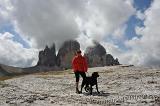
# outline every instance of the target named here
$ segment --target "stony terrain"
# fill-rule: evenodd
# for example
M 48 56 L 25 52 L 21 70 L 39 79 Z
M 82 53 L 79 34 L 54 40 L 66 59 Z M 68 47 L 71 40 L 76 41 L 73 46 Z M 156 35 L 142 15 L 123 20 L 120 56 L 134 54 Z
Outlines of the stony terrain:
M 105 105 L 112 106 L 117 105 L 128 106 L 160 106 L 160 69 L 156 69 L 140 67 L 128 66 L 107 66 L 109 67 L 104 67 L 90 68 L 89 70 L 88 77 L 93 72 L 98 71 L 100 75 L 98 79 L 99 88 L 100 94 L 97 94 L 95 89 L 93 89 L 93 95 L 89 95 L 84 90 L 82 94 L 75 94 L 75 79 L 72 70 L 60 71 L 40 73 L 29 75 L 21 76 L 14 78 L 6 80 L 0 81 L 0 106 L 44 106 L 67 105 L 88 105 L 86 106 L 95 105 Z

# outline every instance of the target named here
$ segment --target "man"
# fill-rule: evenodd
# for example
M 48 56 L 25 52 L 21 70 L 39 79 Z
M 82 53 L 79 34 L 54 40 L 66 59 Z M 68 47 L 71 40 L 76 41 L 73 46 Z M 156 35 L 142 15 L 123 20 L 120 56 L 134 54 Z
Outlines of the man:
M 86 73 L 88 68 L 88 67 L 85 57 L 84 58 L 81 54 L 81 52 L 79 49 L 76 53 L 76 56 L 73 58 L 72 63 L 72 67 L 75 74 L 76 80 L 76 93 L 79 93 L 77 94 L 81 93 L 81 90 L 80 92 L 78 88 L 79 82 L 79 75 L 80 77 L 80 74 L 84 81 L 86 77 L 85 71 Z

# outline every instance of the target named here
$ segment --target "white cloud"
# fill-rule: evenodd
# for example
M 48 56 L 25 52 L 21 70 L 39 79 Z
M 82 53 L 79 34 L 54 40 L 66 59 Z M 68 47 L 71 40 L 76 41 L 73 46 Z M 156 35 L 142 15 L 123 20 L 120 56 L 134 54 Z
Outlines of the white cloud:
M 39 52 L 35 49 L 29 48 L 31 49 L 24 48 L 23 45 L 17 42 L 13 41 L 13 39 L 14 35 L 11 34 L 7 32 L 3 34 L 0 33 L 0 63 L 7 64 L 5 65 L 17 66 L 24 67 L 28 66 L 32 66 L 36 64 L 38 56 L 37 57 L 37 52 Z
M 120 39 L 124 40 L 125 36 L 125 32 L 127 27 L 126 23 L 125 25 L 121 26 L 118 28 L 113 32 L 113 36 L 115 39 L 119 39 L 120 41 Z
M 112 56 L 117 56 L 119 58 L 121 57 L 118 55 L 120 55 L 124 52 L 122 51 L 121 50 L 117 45 L 110 43 L 104 42 L 100 42 L 105 48 L 107 53 L 110 54 L 114 55 Z
M 136 17 L 141 20 L 144 20 L 145 18 L 145 13 L 144 15 L 141 11 L 137 11 L 136 13 Z
M 142 35 L 141 37 L 137 38 L 136 37 L 131 40 L 126 42 L 126 45 L 130 48 L 132 49 L 129 51 L 131 52 L 127 53 L 131 55 L 127 57 L 130 57 L 129 62 L 130 63 L 138 65 L 155 66 L 160 66 L 160 30 L 159 32 L 160 24 L 160 19 L 159 21 L 160 13 L 160 9 L 159 4 L 160 6 L 160 1 L 158 0 L 154 0 L 154 1 L 151 6 L 151 7 L 146 10 L 144 14 L 145 17 L 144 22 L 144 27 L 136 27 L 136 32 L 138 35 Z
M 111 0 L 94 0 L 96 1 L 88 0 L 46 0 L 48 1 L 40 0 L 37 4 L 37 1 L 29 0 L 15 0 L 10 2 L 12 2 L 13 9 L 12 14 L 14 17 L 16 28 L 20 33 L 32 41 L 33 41 L 34 45 L 37 45 L 37 47 L 43 47 L 47 44 L 51 45 L 54 42 L 59 43 L 64 41 L 65 40 L 70 39 L 74 39 L 78 37 L 78 35 L 82 35 L 82 32 L 85 31 L 87 35 L 91 38 L 101 41 L 104 37 L 105 36 L 111 34 L 118 28 L 125 23 L 128 19 L 135 11 L 135 10 L 132 5 L 132 0 L 118 0 L 115 2 Z M 77 18 L 79 18 L 79 21 L 77 21 Z
M 95 1 L 89 0 L 89 2 L 87 6 L 86 14 L 88 14 L 87 17 L 79 17 L 81 22 L 80 22 L 81 24 L 79 25 L 80 29 L 86 32 L 86 33 L 89 37 L 99 41 L 103 40 L 103 38 L 114 33 L 117 30 L 122 28 L 120 27 L 124 27 L 123 24 L 127 21 L 129 17 L 135 13 L 135 10 L 132 5 L 132 1 L 130 0 L 118 0 L 115 2 L 112 0 L 93 0 Z
M 69 4 L 64 0 L 49 0 L 45 1 L 43 0 L 39 0 L 38 2 L 34 0 L 13 0 L 15 1 L 11 1 L 14 8 L 12 12 L 13 17 L 16 27 L 16 29 L 22 34 L 20 35 L 25 35 L 26 38 L 31 39 L 31 41 L 34 41 L 35 46 L 39 48 L 44 47 L 45 47 L 46 44 L 51 45 L 52 45 L 53 42 L 58 43 L 62 42 L 68 39 L 73 39 L 77 37 L 79 33 L 79 30 L 75 21 L 75 13 L 74 15 L 72 11 L 69 11 Z M 72 3 L 71 1 L 68 3 Z M 76 2 L 73 3 L 76 4 Z
M 9 22 L 10 20 L 10 16 L 9 11 L 13 10 L 12 9 L 12 7 L 10 3 L 9 4 L 9 0 L 0 0 L 0 28 L 4 26 L 3 25 Z
M 93 45 L 93 39 L 88 37 L 88 36 L 81 34 L 83 35 L 81 35 L 76 39 L 79 43 L 80 41 L 80 46 L 82 51 L 85 52 L 85 49 L 89 46 Z

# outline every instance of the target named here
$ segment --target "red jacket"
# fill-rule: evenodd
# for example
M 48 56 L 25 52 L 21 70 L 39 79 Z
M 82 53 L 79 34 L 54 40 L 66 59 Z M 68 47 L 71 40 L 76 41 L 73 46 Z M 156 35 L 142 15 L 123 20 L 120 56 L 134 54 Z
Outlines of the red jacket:
M 83 72 L 87 72 L 88 67 L 85 57 L 81 56 L 75 56 L 72 61 L 72 67 L 74 72 L 78 71 Z

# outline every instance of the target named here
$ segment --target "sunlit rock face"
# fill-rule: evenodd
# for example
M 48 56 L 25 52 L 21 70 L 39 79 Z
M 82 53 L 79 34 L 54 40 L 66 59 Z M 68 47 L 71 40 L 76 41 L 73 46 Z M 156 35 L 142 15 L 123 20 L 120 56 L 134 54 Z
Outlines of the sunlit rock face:
M 118 59 L 114 59 L 112 55 L 111 54 L 107 54 L 105 49 L 100 43 L 96 42 L 94 42 L 94 45 L 89 47 L 88 46 L 85 52 L 85 56 L 87 59 L 89 67 L 95 67 L 102 66 L 117 65 L 119 64 Z
M 53 44 L 50 48 L 47 46 L 46 45 L 45 49 L 39 52 L 39 60 L 37 64 L 39 66 L 46 66 L 51 67 L 56 65 L 56 55 L 55 44 Z
M 65 41 L 60 48 L 57 55 L 57 66 L 58 66 L 65 69 L 71 68 L 71 65 L 72 59 L 75 55 L 76 51 L 80 49 L 80 45 L 79 42 L 78 42 L 75 40 L 67 40 L 69 41 Z

